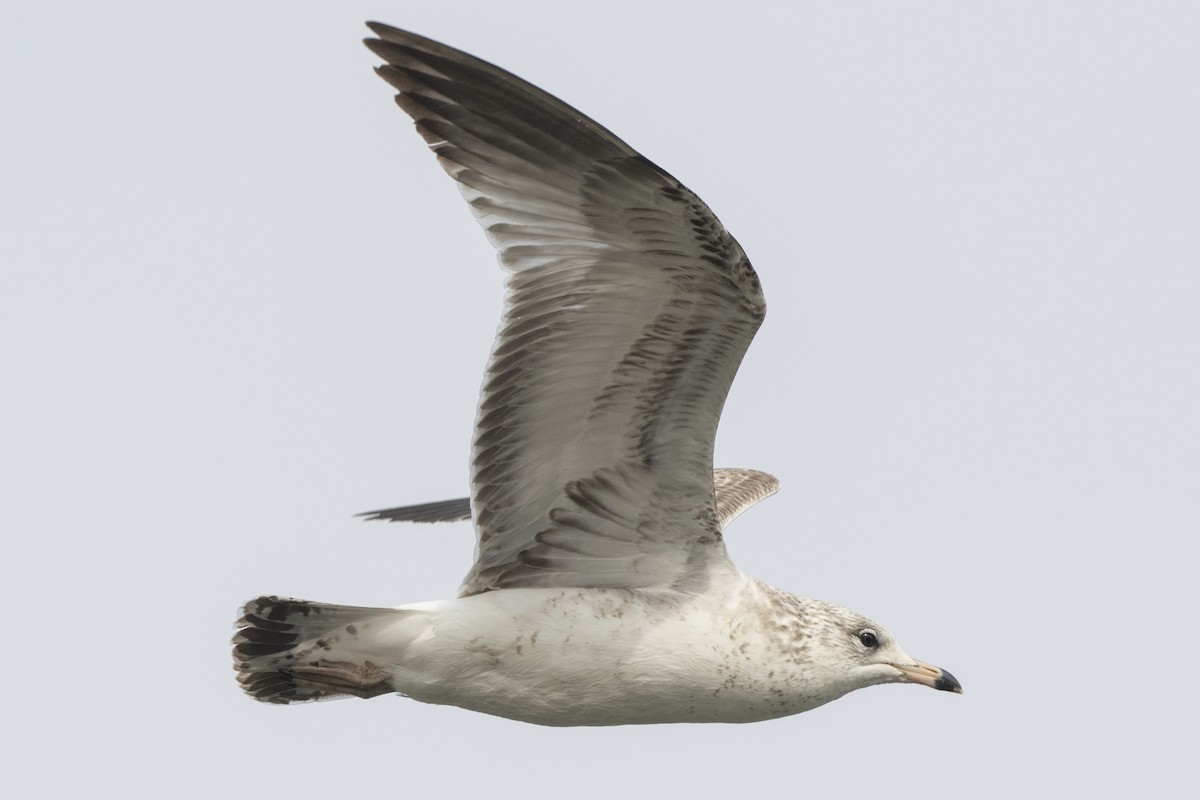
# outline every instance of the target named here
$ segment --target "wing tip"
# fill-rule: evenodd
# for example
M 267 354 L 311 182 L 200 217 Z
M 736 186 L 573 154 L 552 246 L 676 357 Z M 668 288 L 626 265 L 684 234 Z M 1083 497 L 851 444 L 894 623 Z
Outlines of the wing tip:
M 358 513 L 354 516 L 370 521 L 433 523 L 465 521 L 472 518 L 469 498 L 457 498 L 455 499 Z

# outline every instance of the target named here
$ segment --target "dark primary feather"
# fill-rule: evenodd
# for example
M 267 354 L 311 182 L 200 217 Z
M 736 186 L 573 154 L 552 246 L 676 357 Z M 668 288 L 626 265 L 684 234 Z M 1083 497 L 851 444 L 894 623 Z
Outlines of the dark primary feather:
M 456 499 L 364 512 L 357 515 L 369 521 L 382 520 L 394 522 L 408 522 L 429 523 L 462 521 L 471 519 L 470 500 L 464 497 Z
M 464 594 L 516 586 L 689 586 L 703 584 L 708 565 L 726 559 L 713 492 L 712 449 L 719 414 L 737 368 L 766 310 L 758 280 L 741 248 L 699 198 L 596 122 L 543 91 L 489 63 L 412 34 L 372 22 L 368 47 L 387 62 L 378 70 L 460 189 L 497 250 L 508 275 L 505 316 L 488 367 L 474 442 L 471 490 L 478 534 L 477 560 L 462 586 Z

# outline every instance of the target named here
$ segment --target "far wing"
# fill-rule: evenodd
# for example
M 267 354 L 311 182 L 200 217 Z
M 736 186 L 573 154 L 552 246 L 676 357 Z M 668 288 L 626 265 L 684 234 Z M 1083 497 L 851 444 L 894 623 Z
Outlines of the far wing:
M 357 514 L 369 521 L 381 520 L 393 522 L 406 522 L 429 523 L 462 521 L 471 519 L 470 500 L 464 497 L 455 499 L 386 509 Z
M 715 469 L 713 476 L 718 518 L 723 529 L 736 518 L 756 503 L 776 493 L 780 485 L 778 479 L 767 473 L 754 470 L 731 468 Z
M 776 478 L 764 472 L 753 470 L 729 468 L 720 468 L 713 471 L 717 515 L 722 529 L 726 528 L 730 522 L 759 501 L 776 493 L 780 484 Z M 365 512 L 358 515 L 372 521 L 408 522 L 427 523 L 464 521 L 471 518 L 470 500 L 464 498 Z

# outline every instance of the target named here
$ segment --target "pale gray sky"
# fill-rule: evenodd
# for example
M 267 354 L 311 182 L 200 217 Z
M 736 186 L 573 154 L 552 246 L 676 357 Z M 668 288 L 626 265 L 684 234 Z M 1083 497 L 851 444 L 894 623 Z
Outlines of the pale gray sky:
M 6 783 L 22 796 L 80 796 L 108 786 L 127 797 L 338 796 L 714 797 L 746 794 L 867 797 L 1178 796 L 1194 785 L 1197 537 L 1200 514 L 1200 50 L 1200 9 L 1188 2 L 694 3 L 395 3 L 27 3 L 0 11 L 0 479 L 4 536 Z M 730 552 L 743 569 L 784 588 L 851 606 L 891 628 L 910 653 L 954 671 L 965 697 L 907 687 L 875 687 L 798 717 L 752 725 L 551 730 L 391 697 L 279 708 L 252 703 L 236 687 L 227 645 L 238 604 L 259 592 L 385 606 L 452 595 L 471 559 L 469 526 L 407 528 L 356 521 L 353 511 L 463 495 L 473 407 L 499 310 L 501 277 L 489 245 L 358 43 L 368 17 L 423 33 L 503 65 L 590 114 L 699 193 L 744 245 L 764 283 L 770 311 L 730 396 L 718 441 L 718 465 L 768 469 L 785 488 L 730 528 Z

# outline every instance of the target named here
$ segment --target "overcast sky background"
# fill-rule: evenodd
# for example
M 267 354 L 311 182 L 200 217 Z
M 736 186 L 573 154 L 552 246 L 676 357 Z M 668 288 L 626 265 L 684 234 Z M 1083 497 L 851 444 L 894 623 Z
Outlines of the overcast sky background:
M 400 3 L 11 3 L 0 14 L 0 529 L 4 534 L 6 785 L 23 797 L 85 795 L 107 787 L 127 797 L 600 797 L 832 796 L 860 797 L 1181 796 L 1196 785 L 1197 527 L 1200 516 L 1200 7 L 1188 2 L 831 3 Z M 718 465 L 768 469 L 784 490 L 730 527 L 730 552 L 744 570 L 786 589 L 851 606 L 889 627 L 909 653 L 954 671 L 964 697 L 901 686 L 871 688 L 800 716 L 755 725 L 548 729 L 393 697 L 273 708 L 248 701 L 235 684 L 227 642 L 239 603 L 261 592 L 372 606 L 451 597 L 470 562 L 469 525 L 408 528 L 353 520 L 354 511 L 464 495 L 474 404 L 500 309 L 502 277 L 488 243 L 359 44 L 370 17 L 431 36 L 505 66 L 593 116 L 702 196 L 745 247 L 764 284 L 770 311 L 732 389 L 718 440 Z

